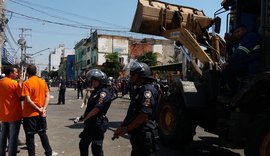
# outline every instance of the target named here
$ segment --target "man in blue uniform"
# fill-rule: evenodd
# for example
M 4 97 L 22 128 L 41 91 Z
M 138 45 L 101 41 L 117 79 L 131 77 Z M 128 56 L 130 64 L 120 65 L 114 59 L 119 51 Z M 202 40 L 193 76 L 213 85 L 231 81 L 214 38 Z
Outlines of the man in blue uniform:
M 260 70 L 260 55 L 261 57 L 260 43 L 261 39 L 258 33 L 250 32 L 248 32 L 247 26 L 240 24 L 234 30 L 233 34 L 239 43 L 238 44 L 235 48 L 232 55 L 229 58 L 226 63 L 222 64 L 221 67 L 223 70 L 224 77 L 228 84 L 230 89 L 234 92 L 236 91 L 238 86 L 237 83 L 236 79 L 237 77 L 246 76 L 251 76 L 259 72 Z
M 124 135 L 126 133 L 130 134 L 130 140 L 132 148 L 131 156 L 144 156 L 153 155 L 158 148 L 157 145 L 158 137 L 156 125 L 155 120 L 155 113 L 158 101 L 158 92 L 152 83 L 154 80 L 151 76 L 151 72 L 149 66 L 144 63 L 140 62 L 134 62 L 130 70 L 130 80 L 133 87 L 135 88 L 133 93 L 131 95 L 131 100 L 129 108 L 126 116 L 121 126 L 115 132 L 113 138 L 117 138 Z
M 94 88 L 93 92 L 92 92 L 87 104 L 87 107 L 83 116 L 83 120 L 85 124 L 84 130 L 81 132 L 79 136 L 81 139 L 79 143 L 80 153 L 81 156 L 88 156 L 88 151 L 90 143 L 92 143 L 91 146 L 92 154 L 95 156 L 103 156 L 103 150 L 102 145 L 103 147 L 104 134 L 106 131 L 108 123 L 108 120 L 106 116 L 105 117 L 107 110 L 108 110 L 111 103 L 112 94 L 111 93 L 107 87 L 107 77 L 105 73 L 97 69 L 94 69 L 89 71 L 86 75 L 87 80 L 91 82 L 93 88 Z

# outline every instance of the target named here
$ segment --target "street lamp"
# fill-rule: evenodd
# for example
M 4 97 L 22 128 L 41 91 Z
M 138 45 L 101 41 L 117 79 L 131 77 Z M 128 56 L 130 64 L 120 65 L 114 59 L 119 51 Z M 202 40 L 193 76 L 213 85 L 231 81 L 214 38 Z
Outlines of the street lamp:
M 44 54 L 37 54 L 39 55 L 28 56 L 26 57 L 30 59 L 29 62 L 31 64 L 35 64 L 35 58 Z
M 30 59 L 31 62 L 31 59 L 33 59 L 35 57 L 43 54 L 39 54 L 40 53 L 51 48 L 46 48 L 31 54 L 26 54 L 26 56 L 25 57 L 26 59 Z M 39 55 L 37 55 L 38 53 Z M 26 62 L 27 62 L 27 61 Z
M 51 48 L 46 48 L 44 49 L 39 51 L 32 54 L 28 54 L 27 58 L 28 57 L 33 57 L 33 56 L 42 52 Z

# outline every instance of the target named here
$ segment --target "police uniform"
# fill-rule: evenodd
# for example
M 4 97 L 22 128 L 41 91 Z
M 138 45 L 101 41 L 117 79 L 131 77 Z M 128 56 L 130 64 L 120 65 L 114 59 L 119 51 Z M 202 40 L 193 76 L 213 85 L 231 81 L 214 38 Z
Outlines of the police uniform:
M 148 117 L 149 123 L 144 124 L 140 126 L 140 127 L 129 132 L 130 136 L 130 141 L 132 145 L 132 151 L 131 155 L 133 156 L 144 155 L 150 155 L 155 149 L 155 142 L 154 135 L 152 135 L 153 130 L 156 130 L 155 119 L 155 113 L 158 102 L 158 92 L 154 86 L 153 84 L 144 84 L 144 85 L 137 87 L 131 97 L 131 101 L 123 126 L 128 126 L 140 113 L 144 113 L 148 115 Z M 148 131 L 151 136 L 147 136 Z M 149 126 L 150 123 L 150 128 Z
M 79 136 L 81 139 L 79 144 L 80 150 L 82 156 L 88 156 L 88 150 L 90 143 L 92 143 L 91 147 L 93 155 L 96 156 L 102 156 L 103 154 L 103 150 L 102 146 L 104 137 L 104 132 L 105 134 L 108 124 L 108 120 L 106 116 L 105 116 L 107 111 L 109 108 L 111 103 L 112 95 L 108 88 L 104 87 L 100 88 L 96 88 L 92 93 L 88 101 L 86 111 L 85 109 L 84 117 L 92 110 L 97 107 L 100 111 L 97 115 L 92 117 L 85 121 L 85 126 L 83 131 Z

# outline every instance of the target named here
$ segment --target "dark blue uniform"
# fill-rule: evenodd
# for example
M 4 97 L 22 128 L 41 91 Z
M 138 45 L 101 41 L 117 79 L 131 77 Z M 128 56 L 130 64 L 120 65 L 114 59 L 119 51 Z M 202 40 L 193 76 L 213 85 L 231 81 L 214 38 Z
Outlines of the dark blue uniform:
M 148 114 L 149 123 L 146 123 L 142 125 L 138 128 L 128 133 L 131 135 L 130 141 L 132 145 L 132 150 L 131 155 L 134 156 L 146 156 L 151 154 L 151 153 L 154 149 L 154 141 L 155 141 L 153 137 L 155 137 L 151 134 L 153 131 L 153 129 L 149 128 L 149 124 L 155 129 L 156 129 L 155 125 L 152 124 L 155 122 L 155 115 L 156 109 L 158 102 L 158 92 L 154 86 L 153 84 L 145 84 L 135 89 L 131 96 L 131 101 L 126 117 L 124 121 L 123 126 L 128 126 L 140 113 L 144 113 Z M 151 136 L 147 136 L 147 133 L 150 133 Z
M 59 83 L 61 84 L 60 88 L 59 89 L 58 104 L 62 104 L 60 103 L 65 104 L 65 99 L 66 85 L 66 81 L 63 79 L 61 79 Z
M 92 144 L 91 148 L 92 150 L 92 154 L 95 156 L 102 156 L 103 154 L 103 150 L 102 146 L 103 144 L 104 134 L 106 131 L 108 124 L 108 120 L 106 116 L 105 117 L 106 113 L 110 106 L 112 97 L 112 93 L 106 88 L 96 88 L 92 93 L 88 101 L 86 110 L 84 114 L 84 117 L 92 110 L 97 107 L 100 111 L 97 115 L 90 118 L 86 121 L 85 122 L 85 126 L 83 131 L 79 136 L 81 139 L 79 144 L 81 156 L 88 156 L 88 149 L 91 142 Z
M 259 63 L 261 53 L 260 48 L 260 43 L 261 39 L 259 35 L 257 33 L 251 32 L 247 34 L 246 34 L 240 42 L 238 46 L 231 57 L 229 58 L 228 63 L 230 64 L 230 68 L 232 68 L 238 72 L 243 72 L 243 74 L 252 75 L 258 73 L 260 68 L 258 63 Z
M 237 77 L 246 76 L 251 76 L 259 72 L 260 72 L 260 59 L 261 55 L 260 44 L 261 39 L 259 35 L 257 33 L 251 32 L 245 35 L 236 48 L 233 54 L 229 59 L 228 62 L 229 64 L 225 69 L 223 73 L 225 79 L 226 79 L 229 86 L 234 93 L 237 89 L 238 85 L 237 86 L 238 83 L 236 79 Z

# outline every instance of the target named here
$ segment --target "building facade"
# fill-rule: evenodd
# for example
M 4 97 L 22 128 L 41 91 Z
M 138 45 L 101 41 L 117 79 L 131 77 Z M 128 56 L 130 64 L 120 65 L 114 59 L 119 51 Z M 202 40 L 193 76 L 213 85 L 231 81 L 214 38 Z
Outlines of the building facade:
M 16 62 L 15 61 L 13 57 L 10 53 L 6 48 L 2 48 L 1 53 L 1 59 L 2 65 L 12 65 Z
M 59 47 L 55 48 L 54 51 L 50 52 L 49 57 L 49 71 L 56 71 L 58 70 L 61 63 L 63 59 L 64 58 L 65 58 L 69 55 L 74 55 L 74 53 L 75 53 L 73 49 L 67 48 L 63 45 L 65 44 L 60 44 Z
M 87 39 L 82 39 L 75 45 L 74 50 L 75 48 L 75 72 L 76 70 L 75 74 L 77 78 L 78 75 L 83 75 L 84 72 L 86 68 L 86 63 L 85 61 L 87 60 L 85 50 L 85 46 Z
M 98 34 L 95 30 L 88 39 L 83 39 L 76 44 L 74 48 L 75 50 L 75 56 L 76 76 L 80 75 L 84 75 L 89 69 L 94 68 L 99 68 L 107 61 L 105 56 L 111 53 L 119 53 L 119 62 L 125 66 L 129 64 L 130 61 L 136 60 L 137 57 L 149 52 L 155 53 L 157 56 L 158 65 L 166 64 L 171 61 L 174 54 L 174 42 L 167 40 L 159 40 L 151 38 L 145 39 L 136 39 L 128 37 L 102 34 Z

